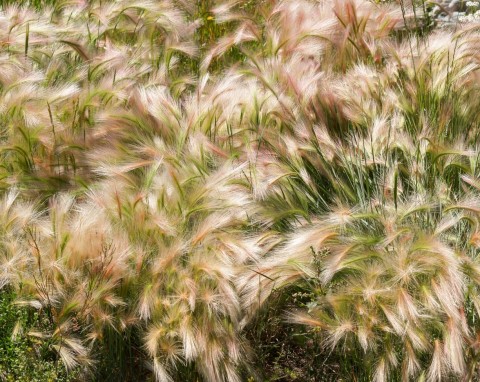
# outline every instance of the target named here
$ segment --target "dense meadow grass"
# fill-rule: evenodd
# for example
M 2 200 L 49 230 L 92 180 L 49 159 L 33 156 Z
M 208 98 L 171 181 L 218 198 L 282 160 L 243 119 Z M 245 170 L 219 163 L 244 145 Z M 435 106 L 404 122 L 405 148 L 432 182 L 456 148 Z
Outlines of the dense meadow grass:
M 480 117 L 480 24 L 470 22 L 439 29 L 428 16 L 429 3 L 313 0 L 174 0 L 0 1 L 0 381 L 378 381 L 479 381 L 480 341 Z

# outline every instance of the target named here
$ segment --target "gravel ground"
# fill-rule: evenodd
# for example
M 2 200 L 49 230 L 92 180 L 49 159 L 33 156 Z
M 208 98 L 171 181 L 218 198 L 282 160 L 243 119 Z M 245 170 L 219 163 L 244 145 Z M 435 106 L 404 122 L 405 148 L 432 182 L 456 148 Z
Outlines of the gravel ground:
M 430 13 L 431 17 L 436 20 L 438 26 L 443 27 L 453 26 L 457 23 L 463 23 L 480 22 L 480 6 L 479 1 L 451 0 L 452 1 L 442 0 L 436 4 Z

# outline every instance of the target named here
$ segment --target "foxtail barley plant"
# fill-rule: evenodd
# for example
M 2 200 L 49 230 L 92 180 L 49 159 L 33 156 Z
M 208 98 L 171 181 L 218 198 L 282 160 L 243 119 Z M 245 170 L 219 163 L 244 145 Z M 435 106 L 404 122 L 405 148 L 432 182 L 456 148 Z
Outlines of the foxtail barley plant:
M 13 307 L 23 313 L 9 335 L 12 341 L 24 336 L 37 360 L 50 359 L 61 374 L 80 380 L 96 380 L 112 373 L 125 380 L 188 381 L 307 380 L 306 375 L 270 375 L 259 362 L 260 350 L 249 342 L 251 326 L 268 328 L 270 321 L 261 322 L 265 310 L 300 329 L 323 358 L 315 377 L 350 380 L 360 362 L 363 380 L 476 380 L 479 366 L 480 268 L 477 251 L 480 245 L 479 87 L 479 25 L 464 23 L 453 28 L 429 29 L 424 2 L 377 2 L 365 0 L 221 1 L 93 1 L 0 3 L 0 294 L 14 297 Z M 0 365 L 0 379 L 11 380 L 18 372 Z M 305 298 L 299 302 L 287 294 L 298 289 Z M 282 347 L 291 346 L 296 339 L 287 337 Z

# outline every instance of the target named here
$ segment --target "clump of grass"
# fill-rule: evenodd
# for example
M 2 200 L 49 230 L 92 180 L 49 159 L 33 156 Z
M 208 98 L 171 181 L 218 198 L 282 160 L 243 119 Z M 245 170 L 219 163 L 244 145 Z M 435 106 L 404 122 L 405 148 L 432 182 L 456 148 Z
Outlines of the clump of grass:
M 473 376 L 477 368 L 478 276 L 478 117 L 478 30 L 465 24 L 454 31 L 430 31 L 424 28 L 424 7 L 416 4 L 383 4 L 362 0 L 341 2 L 296 0 L 239 2 L 135 1 L 52 2 L 38 11 L 34 6 L 2 5 L 0 41 L 4 48 L 0 60 L 0 259 L 0 287 L 14 291 L 17 305 L 37 311 L 44 321 L 27 333 L 85 381 L 109 374 L 112 364 L 125 379 L 140 375 L 161 381 L 180 380 L 231 381 L 265 377 L 255 367 L 255 350 L 271 351 L 264 358 L 278 363 L 287 354 L 271 343 L 277 330 L 291 345 L 302 340 L 326 358 L 319 367 L 342 379 L 363 368 L 360 378 L 379 381 L 418 378 L 435 380 Z M 273 373 L 287 373 L 282 378 L 317 378 L 313 373 L 278 367 Z M 267 343 L 249 345 L 247 338 L 255 329 Z

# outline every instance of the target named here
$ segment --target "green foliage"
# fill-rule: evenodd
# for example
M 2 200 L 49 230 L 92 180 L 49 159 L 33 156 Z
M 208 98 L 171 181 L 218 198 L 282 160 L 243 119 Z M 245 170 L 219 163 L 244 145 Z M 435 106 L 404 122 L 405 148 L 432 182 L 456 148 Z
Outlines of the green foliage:
M 67 373 L 61 362 L 56 358 L 55 353 L 50 350 L 47 343 L 43 343 L 28 334 L 30 330 L 39 326 L 49 325 L 41 314 L 25 308 L 16 306 L 14 302 L 15 295 L 7 289 L 3 289 L 0 293 L 0 378 L 4 381 L 26 382 L 67 381 L 76 381 L 75 372 Z

